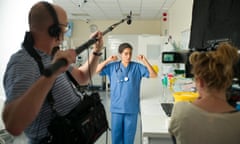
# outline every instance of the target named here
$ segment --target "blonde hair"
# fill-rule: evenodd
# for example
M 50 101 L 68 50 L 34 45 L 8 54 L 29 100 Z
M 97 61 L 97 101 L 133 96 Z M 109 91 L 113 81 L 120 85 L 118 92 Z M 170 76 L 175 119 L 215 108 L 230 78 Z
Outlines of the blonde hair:
M 207 85 L 208 89 L 226 89 L 231 85 L 233 76 L 233 67 L 236 63 L 238 59 L 238 49 L 230 44 L 225 42 L 223 42 L 218 45 L 216 50 L 212 51 L 204 52 L 194 52 L 190 55 L 189 60 L 192 65 L 192 71 L 191 71 L 194 76 L 194 77 L 198 77 L 204 80 Z

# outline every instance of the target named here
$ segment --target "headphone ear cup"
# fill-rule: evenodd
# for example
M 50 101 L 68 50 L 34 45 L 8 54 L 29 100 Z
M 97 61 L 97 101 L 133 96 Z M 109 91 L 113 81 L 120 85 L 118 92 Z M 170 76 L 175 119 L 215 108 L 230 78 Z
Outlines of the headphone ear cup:
M 59 38 L 61 32 L 61 28 L 57 25 L 55 24 L 51 26 L 50 26 L 48 30 L 50 36 L 53 37 Z

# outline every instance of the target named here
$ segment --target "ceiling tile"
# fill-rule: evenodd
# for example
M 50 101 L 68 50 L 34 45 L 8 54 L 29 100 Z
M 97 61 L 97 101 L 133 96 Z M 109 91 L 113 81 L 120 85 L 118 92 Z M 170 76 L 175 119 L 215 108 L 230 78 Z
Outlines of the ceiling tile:
M 162 17 L 162 13 L 168 10 L 176 0 L 53 0 L 53 3 L 57 4 L 63 7 L 67 12 L 69 18 L 72 19 L 78 19 L 87 20 L 85 19 L 94 20 L 112 20 L 121 19 L 125 16 L 130 14 L 130 10 L 131 11 L 134 19 L 148 20 L 149 19 L 159 19 Z

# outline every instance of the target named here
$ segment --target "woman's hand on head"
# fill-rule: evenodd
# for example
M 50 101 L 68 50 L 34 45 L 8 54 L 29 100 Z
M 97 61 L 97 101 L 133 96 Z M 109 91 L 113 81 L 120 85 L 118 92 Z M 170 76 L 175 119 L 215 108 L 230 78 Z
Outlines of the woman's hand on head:
M 137 58 L 139 61 L 144 61 L 145 60 L 145 56 L 143 55 L 138 55 Z
M 115 61 L 118 60 L 118 57 L 114 55 L 110 56 L 109 56 L 107 60 L 109 62 Z

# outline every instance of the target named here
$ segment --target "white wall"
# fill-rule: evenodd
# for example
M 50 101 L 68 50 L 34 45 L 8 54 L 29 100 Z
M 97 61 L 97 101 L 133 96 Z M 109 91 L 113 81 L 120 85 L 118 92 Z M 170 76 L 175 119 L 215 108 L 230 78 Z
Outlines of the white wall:
M 0 64 L 0 82 L 1 80 L 0 89 L 0 97 L 4 96 L 4 93 L 2 84 L 4 71 L 6 67 L 6 65 L 9 59 L 11 54 L 19 49 L 22 41 L 23 41 L 25 31 L 29 30 L 28 29 L 28 13 L 31 7 L 34 3 L 38 2 L 38 0 L 27 0 L 29 1 L 22 0 L 18 0 L 17 2 L 14 0 L 1 0 L 0 3 L 0 15 L 1 21 L 0 32 L 0 41 L 1 45 L 0 54 L 1 59 Z M 52 1 L 50 0 L 46 0 L 50 2 Z
M 186 30 L 189 30 L 191 26 L 192 14 L 192 10 L 193 0 L 176 0 L 175 2 L 169 10 L 168 12 L 169 18 L 169 32 L 168 34 L 172 36 L 172 39 L 178 42 L 181 42 L 182 40 L 182 32 Z
M 38 0 L 27 0 L 29 1 L 22 0 L 18 0 L 17 2 L 14 0 L 1 0 L 0 3 L 0 15 L 1 19 L 0 34 L 0 41 L 1 45 L 0 54 L 1 59 L 0 64 L 0 82 L 1 80 L 0 89 L 0 97 L 2 98 L 4 95 L 3 85 L 2 84 L 3 80 L 3 76 L 6 66 L 11 54 L 16 51 L 20 48 L 20 45 L 23 40 L 25 31 L 28 30 L 28 13 L 31 7 Z
M 105 42 L 104 45 L 107 46 L 107 39 L 109 35 L 126 35 L 126 34 L 130 35 L 149 34 L 160 35 L 160 20 L 146 20 L 148 21 L 140 20 L 136 20 L 132 21 L 131 25 L 129 25 L 125 23 L 123 23 L 118 26 L 112 31 L 108 33 L 103 37 Z M 91 21 L 88 23 L 85 22 L 80 20 L 74 20 L 73 29 L 73 33 L 71 38 L 69 39 L 65 39 L 68 41 L 72 39 L 72 40 L 76 41 L 75 44 L 75 46 L 81 45 L 89 39 L 89 35 L 91 34 L 89 26 L 92 24 L 96 24 L 98 28 L 99 31 L 103 31 L 113 24 L 119 21 L 120 20 L 115 20 L 95 21 Z

